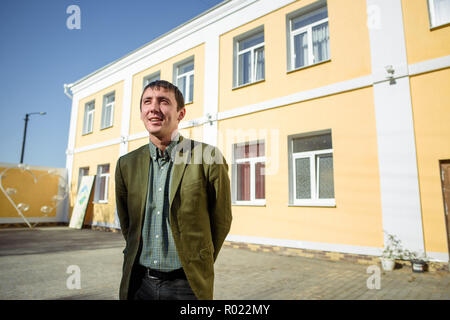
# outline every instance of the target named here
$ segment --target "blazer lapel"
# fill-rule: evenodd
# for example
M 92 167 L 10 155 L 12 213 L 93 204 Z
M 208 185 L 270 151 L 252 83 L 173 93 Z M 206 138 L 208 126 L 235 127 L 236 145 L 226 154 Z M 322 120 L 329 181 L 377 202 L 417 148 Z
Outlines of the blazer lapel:
M 141 153 L 138 160 L 138 164 L 136 169 L 137 171 L 135 177 L 140 180 L 137 185 L 139 186 L 139 198 L 136 203 L 140 203 L 141 205 L 139 212 L 141 225 L 142 225 L 145 212 L 146 201 L 148 189 L 149 177 L 149 165 L 151 160 L 148 145 Z
M 191 155 L 191 140 L 184 138 L 180 135 L 180 140 L 177 146 L 177 150 L 175 156 L 172 175 L 172 179 L 169 197 L 169 204 L 171 208 L 173 200 L 180 184 L 187 164 Z

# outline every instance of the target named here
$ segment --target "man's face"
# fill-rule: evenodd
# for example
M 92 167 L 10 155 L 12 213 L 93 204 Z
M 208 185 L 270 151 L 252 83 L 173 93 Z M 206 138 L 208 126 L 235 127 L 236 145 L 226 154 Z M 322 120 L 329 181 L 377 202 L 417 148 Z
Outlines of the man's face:
M 142 97 L 141 114 L 141 119 L 148 132 L 159 139 L 160 141 L 165 140 L 171 140 L 172 133 L 178 128 L 178 124 L 183 118 L 185 114 L 185 107 L 178 111 L 177 110 L 177 104 L 174 92 L 168 90 L 162 87 L 156 87 L 152 88 L 150 87 L 145 90 Z

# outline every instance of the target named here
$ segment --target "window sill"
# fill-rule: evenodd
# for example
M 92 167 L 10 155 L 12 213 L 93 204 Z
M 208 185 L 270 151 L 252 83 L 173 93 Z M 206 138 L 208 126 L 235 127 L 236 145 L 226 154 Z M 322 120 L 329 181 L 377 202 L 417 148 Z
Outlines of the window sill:
M 185 102 L 185 106 L 188 105 L 190 105 L 194 103 L 193 101 L 188 101 L 190 102 Z
M 101 200 L 97 201 L 93 201 L 94 204 L 107 204 L 108 202 L 108 200 Z
M 100 128 L 100 130 L 105 130 L 113 127 L 113 125 L 108 126 L 103 128 Z
M 93 131 L 90 132 L 80 134 L 82 135 L 80 136 L 86 136 L 93 133 Z
M 264 82 L 265 82 L 265 79 L 262 79 L 254 82 L 243 84 L 238 86 L 234 86 L 232 89 L 232 90 L 236 90 L 246 87 L 250 86 Z
M 450 22 L 446 22 L 448 23 L 439 24 L 441 25 L 430 26 L 430 31 L 432 31 L 436 30 L 450 26 Z
M 232 205 L 235 206 L 254 206 L 265 207 L 266 205 L 265 199 L 261 201 L 238 201 L 232 202 Z
M 309 65 L 305 66 L 304 66 L 290 70 L 287 71 L 287 74 L 294 73 L 294 72 L 306 69 L 313 67 L 330 62 L 331 62 L 331 59 L 326 60 L 322 61 Z
M 320 201 L 316 200 L 304 201 L 298 201 L 294 203 L 289 203 L 288 206 L 291 207 L 336 207 L 336 202 L 333 198 L 333 200 Z

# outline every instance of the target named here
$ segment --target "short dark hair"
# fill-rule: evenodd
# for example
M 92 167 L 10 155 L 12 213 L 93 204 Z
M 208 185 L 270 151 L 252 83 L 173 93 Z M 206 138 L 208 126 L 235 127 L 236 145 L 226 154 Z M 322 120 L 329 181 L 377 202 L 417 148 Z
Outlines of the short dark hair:
M 161 87 L 174 93 L 177 104 L 177 111 L 178 111 L 185 107 L 184 103 L 184 99 L 183 95 L 176 85 L 174 85 L 168 81 L 164 80 L 156 80 L 146 85 L 143 90 L 141 95 L 140 104 L 140 110 L 142 110 L 142 104 L 143 94 L 147 89 L 148 88 L 161 88 Z

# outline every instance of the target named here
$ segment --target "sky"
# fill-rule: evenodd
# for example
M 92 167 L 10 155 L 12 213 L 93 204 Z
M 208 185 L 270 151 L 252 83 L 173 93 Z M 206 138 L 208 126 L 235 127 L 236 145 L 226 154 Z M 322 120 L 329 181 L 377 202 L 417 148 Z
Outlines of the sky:
M 72 102 L 64 93 L 63 85 L 74 82 L 131 52 L 222 2 L 222 0 L 167 0 L 163 1 L 149 0 L 0 0 L 0 163 L 20 163 L 26 113 L 46 112 L 46 115 L 31 115 L 28 122 L 23 163 L 31 165 L 61 168 L 65 167 L 71 107 Z M 73 25 L 73 11 L 66 12 L 70 5 L 77 5 L 80 9 L 80 29 L 68 29 L 67 20 Z

